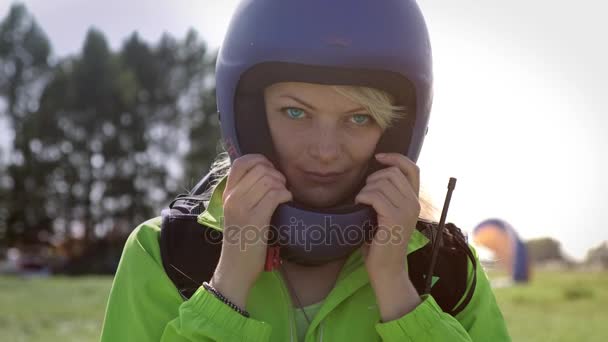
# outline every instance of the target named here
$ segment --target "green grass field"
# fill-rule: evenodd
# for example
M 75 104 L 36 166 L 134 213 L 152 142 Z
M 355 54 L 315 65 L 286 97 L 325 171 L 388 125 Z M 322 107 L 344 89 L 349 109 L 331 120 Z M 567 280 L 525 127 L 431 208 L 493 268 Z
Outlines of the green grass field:
M 608 341 L 608 272 L 594 272 L 558 271 L 552 272 L 535 273 L 533 282 L 528 285 L 495 289 L 495 293 L 508 325 L 513 341 Z
M 496 289 L 495 292 L 506 319 L 514 341 L 608 341 L 608 272 L 599 273 L 563 272 L 543 272 L 535 274 L 535 279 L 530 285 Z M 106 300 L 111 284 L 111 278 L 105 277 L 65 278 L 61 277 L 24 279 L 9 277 L 0 277 L 0 341 L 43 341 L 47 342 L 62 341 L 98 341 Z

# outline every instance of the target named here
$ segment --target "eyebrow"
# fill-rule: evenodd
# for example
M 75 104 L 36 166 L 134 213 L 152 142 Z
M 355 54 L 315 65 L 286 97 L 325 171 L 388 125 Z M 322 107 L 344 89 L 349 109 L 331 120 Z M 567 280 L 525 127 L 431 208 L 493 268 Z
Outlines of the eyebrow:
M 367 112 L 367 109 L 366 109 L 362 107 L 360 107 L 344 112 L 347 114 L 349 114 L 364 111 L 362 112 Z
M 281 95 L 280 97 L 292 99 L 293 100 L 313 111 L 314 111 L 318 110 L 313 106 L 298 98 L 290 95 Z
M 317 110 L 313 105 L 309 104 L 302 100 L 294 96 L 290 95 L 282 95 L 279 97 L 287 98 L 291 99 L 305 107 L 313 111 L 317 111 Z M 363 111 L 368 111 L 363 107 L 357 107 L 357 108 L 346 111 L 347 114 Z

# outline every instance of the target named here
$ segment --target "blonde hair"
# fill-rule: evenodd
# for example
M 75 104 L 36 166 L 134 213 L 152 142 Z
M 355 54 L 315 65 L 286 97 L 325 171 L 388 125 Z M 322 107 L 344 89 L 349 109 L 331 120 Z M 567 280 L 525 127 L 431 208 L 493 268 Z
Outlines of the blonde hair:
M 429 221 L 438 222 L 440 214 L 438 208 L 435 207 L 433 203 L 432 198 L 427 190 L 423 187 L 421 187 L 419 192 L 419 196 L 418 196 L 421 209 L 419 214 L 419 218 Z
M 388 93 L 378 89 L 360 86 L 341 86 L 332 86 L 335 91 L 367 109 L 371 115 L 381 128 L 385 129 L 391 126 L 394 120 L 407 114 L 404 107 L 394 105 L 394 97 Z M 215 181 L 201 197 L 205 202 L 205 206 L 207 206 L 212 193 L 220 179 L 227 174 L 230 168 L 230 158 L 226 152 L 221 152 L 216 158 L 209 171 L 216 174 Z M 437 221 L 437 210 L 433 205 L 429 194 L 421 187 L 419 198 L 421 209 L 419 217 L 431 221 Z
M 386 92 L 378 89 L 360 86 L 341 86 L 331 86 L 334 90 L 343 96 L 359 104 L 369 111 L 370 114 L 382 129 L 385 129 L 391 126 L 394 120 L 405 115 L 406 108 L 404 107 L 394 105 L 395 100 L 393 96 Z

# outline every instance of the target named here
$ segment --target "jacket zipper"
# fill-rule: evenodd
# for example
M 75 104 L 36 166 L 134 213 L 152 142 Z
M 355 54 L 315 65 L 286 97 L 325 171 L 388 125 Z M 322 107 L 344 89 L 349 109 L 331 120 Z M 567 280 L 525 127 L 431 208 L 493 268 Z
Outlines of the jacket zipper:
M 290 324 L 290 342 L 294 342 L 294 335 L 296 327 L 295 326 L 295 320 L 293 317 L 293 313 L 291 309 L 293 305 L 291 305 L 291 299 L 285 285 L 283 280 L 282 277 L 277 274 L 277 271 L 275 271 L 271 272 L 275 275 L 281 284 L 282 293 L 284 297 L 286 297 L 288 303 L 288 307 L 289 307 L 288 313 Z
M 324 325 L 324 321 L 321 321 L 320 323 L 319 342 L 322 342 L 323 340 L 323 335 Z

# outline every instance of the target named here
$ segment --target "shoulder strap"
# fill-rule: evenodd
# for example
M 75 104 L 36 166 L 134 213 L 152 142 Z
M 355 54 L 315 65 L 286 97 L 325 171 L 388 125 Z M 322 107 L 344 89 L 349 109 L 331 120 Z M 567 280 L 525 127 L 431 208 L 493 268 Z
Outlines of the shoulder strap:
M 190 298 L 203 282 L 209 280 L 212 276 L 218 261 L 221 252 L 222 234 L 218 230 L 200 225 L 197 221 L 197 215 L 191 214 L 184 214 L 178 211 L 163 210 L 160 243 L 161 255 L 164 269 L 184 299 Z M 475 258 L 460 231 L 455 225 L 448 223 L 444 232 L 443 244 L 440 248 L 438 261 L 433 276 L 438 277 L 438 282 L 431 288 L 431 294 L 443 311 L 454 316 L 463 310 L 470 301 L 476 285 L 476 266 Z M 423 291 L 426 277 L 425 273 L 430 262 L 431 252 L 431 243 L 408 256 L 408 271 L 413 284 L 419 292 Z M 436 224 L 419 221 L 417 228 L 425 234 L 432 234 L 429 229 L 436 229 Z M 473 277 L 468 288 L 468 263 L 469 259 L 473 264 Z
M 169 209 L 163 210 L 160 238 L 159 242 L 163 266 L 166 272 L 184 299 L 190 298 L 203 282 L 211 279 L 221 253 L 222 233 L 212 228 L 200 225 L 197 221 L 197 216 L 204 208 L 202 201 L 197 196 L 204 192 L 213 180 L 213 175 L 207 174 L 189 195 L 181 195 L 172 202 Z M 454 316 L 464 309 L 472 297 L 476 283 L 476 260 L 460 229 L 451 223 L 447 223 L 443 232 L 442 242 L 433 276 L 438 277 L 438 282 L 431 288 L 431 293 L 443 311 Z M 421 294 L 424 290 L 425 280 L 432 253 L 432 243 L 429 244 L 408 256 L 408 271 L 413 284 Z M 418 220 L 417 229 L 434 241 L 438 223 Z M 473 277 L 468 287 L 468 264 L 471 260 L 473 267 Z
M 203 283 L 210 280 L 220 256 L 222 243 L 222 233 L 212 228 L 200 225 L 197 221 L 197 214 L 186 214 L 174 209 L 163 210 L 160 238 L 159 242 L 162 261 L 165 271 L 184 299 L 189 299 Z
M 199 214 L 203 212 L 205 208 L 204 206 L 204 202 L 201 196 L 211 185 L 215 179 L 215 175 L 209 172 L 204 178 L 200 180 L 198 184 L 188 193 L 184 193 L 180 194 L 169 204 L 169 208 L 180 212 L 186 214 Z
M 204 202 L 200 196 L 208 189 L 216 178 L 216 174 L 210 172 L 205 175 L 189 193 L 179 195 L 170 203 L 169 208 L 162 211 L 162 218 L 160 238 L 159 242 L 162 262 L 166 273 L 172 281 L 184 299 L 190 298 L 203 282 L 211 279 L 221 252 L 222 233 L 212 228 L 200 225 L 197 221 L 198 214 L 202 213 L 205 209 Z

